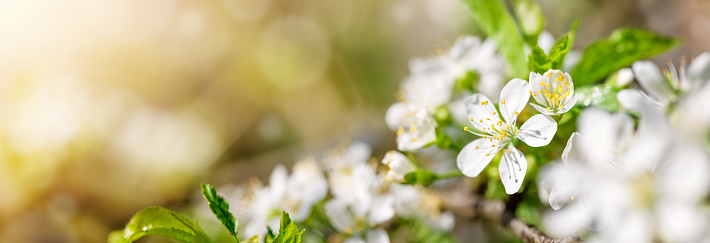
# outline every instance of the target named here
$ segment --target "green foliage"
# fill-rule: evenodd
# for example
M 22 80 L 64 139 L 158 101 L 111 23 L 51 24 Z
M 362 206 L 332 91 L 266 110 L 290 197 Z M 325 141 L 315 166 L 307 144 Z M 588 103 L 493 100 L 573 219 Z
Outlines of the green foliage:
M 280 224 L 279 233 L 276 237 L 273 242 L 276 243 L 301 243 L 301 237 L 304 231 L 299 231 L 295 223 L 290 219 L 288 213 L 282 212 Z
M 457 79 L 454 84 L 454 90 L 457 91 L 469 91 L 474 92 L 475 90 L 474 86 L 477 84 L 480 79 L 480 74 L 475 71 L 471 71 L 467 72 L 464 76 Z
M 108 243 L 130 243 L 146 235 L 158 235 L 170 238 L 184 242 L 189 242 L 202 243 L 211 242 L 207 235 L 203 231 L 198 224 L 175 212 L 165 208 L 156 206 L 144 209 L 134 215 L 126 226 L 124 230 L 120 231 L 115 231 L 110 234 L 108 238 Z
M 208 184 L 201 184 L 203 196 L 208 202 L 209 208 L 215 215 L 220 222 L 226 227 L 230 234 L 234 236 L 237 242 L 239 242 L 237 237 L 238 229 L 238 224 L 235 218 L 229 211 L 229 205 L 224 198 L 217 194 L 215 189 L 212 185 Z
M 585 50 L 580 61 L 573 70 L 571 74 L 577 87 L 592 83 L 605 77 L 619 69 L 630 65 L 637 60 L 645 59 L 666 51 L 680 44 L 680 39 L 665 37 L 651 31 L 631 28 L 615 30 L 608 38 L 596 41 L 588 47 Z
M 555 44 L 550 51 L 549 56 L 539 47 L 532 48 L 531 53 L 528 59 L 528 66 L 531 72 L 543 73 L 551 69 L 562 69 L 562 67 L 566 54 L 571 50 L 579 23 L 578 19 L 573 25 L 570 31 L 559 40 Z
M 521 29 L 524 35 L 531 37 L 531 39 L 536 41 L 538 35 L 541 33 L 545 26 L 545 19 L 538 3 L 530 0 L 513 0 L 513 4 L 516 16 L 520 24 Z M 531 47 L 535 45 L 535 43 L 531 43 Z
M 498 50 L 507 60 L 513 70 L 513 76 L 519 78 L 523 78 L 527 76 L 527 70 L 525 56 L 523 49 L 523 38 L 519 31 L 515 21 L 503 3 L 499 0 L 466 0 L 466 1 L 473 13 L 473 16 L 478 25 L 489 38 L 494 38 L 498 46 Z
M 563 63 L 567 53 L 572 49 L 576 35 L 576 34 L 580 21 L 578 18 L 573 24 L 569 32 L 559 39 L 550 51 L 549 59 L 551 60 L 551 69 L 562 69 Z
M 608 83 L 607 83 L 597 85 L 580 87 L 579 89 L 575 90 L 575 92 L 578 96 L 577 105 L 584 107 L 594 105 L 605 109 L 611 111 L 619 111 L 619 104 L 616 97 L 620 89 L 614 87 Z

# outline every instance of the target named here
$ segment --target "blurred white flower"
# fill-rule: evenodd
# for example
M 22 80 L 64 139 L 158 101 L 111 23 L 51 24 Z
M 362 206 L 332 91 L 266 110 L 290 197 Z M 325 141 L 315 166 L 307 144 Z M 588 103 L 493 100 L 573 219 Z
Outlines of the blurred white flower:
M 433 89 L 421 90 L 424 92 L 429 92 L 433 94 L 439 93 L 438 97 L 448 96 L 447 101 L 450 96 L 455 80 L 465 77 L 467 73 L 472 71 L 478 74 L 479 79 L 477 89 L 488 96 L 497 99 L 498 92 L 504 82 L 504 78 L 507 72 L 507 65 L 504 59 L 496 53 L 496 44 L 494 40 L 490 38 L 482 42 L 480 38 L 475 36 L 464 36 L 457 39 L 449 50 L 433 58 L 428 59 L 416 58 L 411 60 L 409 65 L 412 76 L 419 76 L 423 75 L 432 85 L 429 87 L 448 88 L 448 92 L 436 92 L 441 89 Z M 436 82 L 441 86 L 433 86 Z M 437 105 L 442 105 L 445 103 L 440 103 Z M 432 107 L 424 106 L 428 109 Z
M 402 153 L 395 151 L 388 151 L 382 161 L 383 164 L 387 165 L 389 169 L 386 178 L 391 181 L 399 183 L 404 182 L 404 176 L 409 173 L 414 172 L 416 169 L 414 165 L 410 159 Z
M 256 184 L 250 199 L 243 210 L 246 222 L 246 226 L 244 229 L 245 236 L 250 237 L 254 235 L 263 236 L 266 232 L 265 225 L 277 230 L 279 226 L 281 211 L 285 211 L 289 213 L 292 220 L 296 222 L 301 222 L 308 218 L 314 205 L 324 199 L 327 194 L 328 186 L 326 179 L 319 167 L 313 159 L 307 159 L 294 164 L 293 174 L 289 177 L 287 170 L 281 165 L 276 166 L 272 173 L 269 186 L 264 188 Z
M 627 115 L 620 113 L 613 115 L 600 109 L 590 108 L 579 117 L 579 128 L 582 135 L 575 133 L 569 140 L 562 157 L 563 163 L 552 164 L 540 173 L 540 189 L 544 192 L 541 199 L 549 201 L 555 212 L 545 215 L 543 222 L 548 230 L 555 235 L 576 235 L 588 228 L 595 230 L 595 234 L 589 238 L 590 242 L 648 242 L 655 239 L 672 242 L 696 242 L 707 227 L 708 216 L 699 206 L 700 200 L 705 197 L 710 186 L 710 179 L 706 176 L 710 171 L 710 162 L 706 153 L 701 147 L 683 140 L 678 140 L 664 132 L 664 117 L 643 116 L 638 129 L 634 135 L 633 124 Z
M 679 92 L 688 92 L 699 89 L 705 85 L 710 78 L 710 53 L 706 52 L 694 58 L 696 59 L 688 66 L 686 72 L 686 62 L 685 58 L 681 59 L 680 67 L 677 69 L 672 62 L 668 61 L 668 69 L 662 73 L 654 63 L 650 61 L 637 61 L 632 66 L 634 76 L 638 81 L 644 91 L 643 97 L 652 101 L 658 106 L 664 108 L 670 103 L 677 101 Z M 639 106 L 635 103 L 638 99 L 628 99 L 620 97 L 621 104 L 626 108 L 636 112 L 633 108 Z
M 395 212 L 400 217 L 421 221 L 433 229 L 440 231 L 451 231 L 454 226 L 454 214 L 450 211 L 441 211 L 443 202 L 440 196 L 422 187 L 405 185 L 392 185 L 390 189 L 395 199 Z
M 564 74 L 559 70 L 552 70 L 552 69 L 542 74 L 538 74 L 532 71 L 529 76 L 529 81 L 531 88 L 530 93 L 538 104 L 531 103 L 532 106 L 542 114 L 551 115 L 558 115 L 566 112 L 572 108 L 576 103 L 577 97 L 574 93 L 574 85 L 571 76 L 565 72 Z
M 398 150 L 403 151 L 414 151 L 436 141 L 436 136 L 435 129 L 437 125 L 433 117 L 422 107 L 411 104 L 407 104 L 399 102 L 392 105 L 387 111 L 385 120 L 388 127 L 397 133 L 397 140 Z
M 490 162 L 497 152 L 503 149 L 504 153 L 499 166 L 499 172 L 507 193 L 512 194 L 518 191 L 523 181 L 527 168 L 527 161 L 523 154 L 513 146 L 514 139 L 519 139 L 532 147 L 539 147 L 549 144 L 557 129 L 557 123 L 548 116 L 539 114 L 530 118 L 518 129 L 516 125 L 516 118 L 526 105 L 530 96 L 530 88 L 528 82 L 520 79 L 513 79 L 503 88 L 500 95 L 501 99 L 499 107 L 501 114 L 497 114 L 496 108 L 484 94 L 473 94 L 467 101 L 466 106 L 470 121 L 473 126 L 474 130 L 465 129 L 470 132 L 482 137 L 471 142 L 464 147 L 457 157 L 457 165 L 464 175 L 471 177 L 478 176 L 481 172 Z

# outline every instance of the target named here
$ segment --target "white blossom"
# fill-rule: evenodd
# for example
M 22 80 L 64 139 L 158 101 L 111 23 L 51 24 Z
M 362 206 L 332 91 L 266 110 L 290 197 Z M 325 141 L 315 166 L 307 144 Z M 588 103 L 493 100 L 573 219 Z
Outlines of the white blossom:
M 436 141 L 436 134 L 435 129 L 437 125 L 433 117 L 422 107 L 411 104 L 407 104 L 399 102 L 393 105 L 387 110 L 386 117 L 386 123 L 388 127 L 397 133 L 397 140 L 398 150 L 403 151 L 414 151 Z
M 574 84 L 572 78 L 568 73 L 564 73 L 559 70 L 549 70 L 543 74 L 538 74 L 532 71 L 529 76 L 529 81 L 531 89 L 530 93 L 538 104 L 531 103 L 532 106 L 542 114 L 551 115 L 557 115 L 562 114 L 570 110 L 576 103 L 577 97 L 574 93 Z
M 381 163 L 385 164 L 389 169 L 386 178 L 391 181 L 399 183 L 404 182 L 404 176 L 409 173 L 414 172 L 416 169 L 414 165 L 410 159 L 402 153 L 395 151 L 388 151 Z
M 443 202 L 441 197 L 434 192 L 418 186 L 400 185 L 392 185 L 390 189 L 395 199 L 395 208 L 396 214 L 400 217 L 422 221 L 431 228 L 437 230 L 446 232 L 452 230 L 454 226 L 454 214 L 450 211 L 442 211 Z
M 499 106 L 500 114 L 498 114 L 495 107 L 485 95 L 475 94 L 468 99 L 466 105 L 470 121 L 473 126 L 474 130 L 468 130 L 472 133 L 482 137 L 471 142 L 464 147 L 457 157 L 457 165 L 464 175 L 471 177 L 478 176 L 489 163 L 498 151 L 504 151 L 499 167 L 501 179 L 508 194 L 516 193 L 522 184 L 527 168 L 527 161 L 523 153 L 513 146 L 514 139 L 519 139 L 532 147 L 538 147 L 548 145 L 557 130 L 557 123 L 548 116 L 540 114 L 530 117 L 519 129 L 516 124 L 517 117 L 526 105 L 530 96 L 529 84 L 525 81 L 520 79 L 513 79 L 503 88 L 500 95 L 501 99 Z

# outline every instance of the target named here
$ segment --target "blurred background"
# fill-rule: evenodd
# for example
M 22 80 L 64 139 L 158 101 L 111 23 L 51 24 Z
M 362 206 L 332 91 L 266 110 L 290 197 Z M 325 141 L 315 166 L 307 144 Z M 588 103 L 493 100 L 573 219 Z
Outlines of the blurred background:
M 372 143 L 377 158 L 394 147 L 395 135 L 384 126 L 384 112 L 394 101 L 400 79 L 407 75 L 407 62 L 410 58 L 432 56 L 436 47 L 445 47 L 462 34 L 478 34 L 467 7 L 459 0 L 203 0 L 122 0 L 0 0 L 0 242 L 104 242 L 109 231 L 122 228 L 134 212 L 151 205 L 173 206 L 187 203 L 198 191 L 200 182 L 219 184 L 244 182 L 251 177 L 266 178 L 275 164 L 289 164 L 351 138 Z M 710 48 L 710 2 L 699 0 L 587 0 L 581 1 L 541 0 L 549 31 L 556 36 L 566 32 L 575 18 L 582 20 L 575 46 L 582 47 L 622 26 L 643 27 L 685 39 L 686 45 L 656 59 L 661 63 L 667 59 L 677 60 L 681 55 L 694 56 Z

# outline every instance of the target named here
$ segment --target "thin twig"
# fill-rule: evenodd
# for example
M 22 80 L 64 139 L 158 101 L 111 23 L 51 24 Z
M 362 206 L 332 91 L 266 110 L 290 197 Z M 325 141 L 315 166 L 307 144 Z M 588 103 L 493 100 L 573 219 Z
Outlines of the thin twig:
M 533 243 L 564 243 L 581 242 L 580 237 L 573 237 L 557 238 L 549 236 L 545 234 L 533 226 L 516 217 L 510 212 L 506 210 L 506 203 L 498 200 L 487 200 L 478 195 L 470 195 L 465 198 L 459 193 L 454 193 L 449 199 L 444 201 L 444 207 L 459 215 L 470 218 L 481 218 L 503 226 L 510 230 L 516 236 L 524 242 Z

